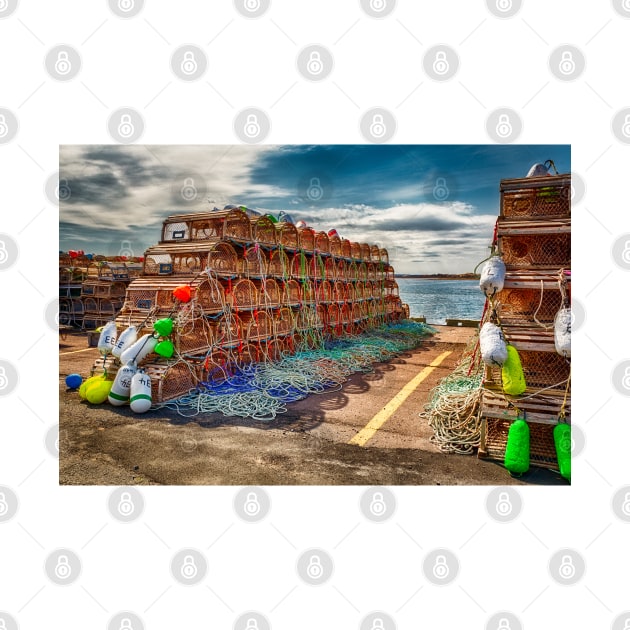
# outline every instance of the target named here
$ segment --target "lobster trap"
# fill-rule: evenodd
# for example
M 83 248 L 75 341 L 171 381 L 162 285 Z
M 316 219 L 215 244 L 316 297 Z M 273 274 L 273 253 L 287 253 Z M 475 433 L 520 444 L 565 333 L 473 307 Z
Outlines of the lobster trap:
M 298 281 L 294 279 L 290 279 L 283 283 L 283 292 L 282 303 L 286 305 L 290 305 L 295 306 L 299 305 L 301 301 L 301 292 L 300 285 Z
M 287 222 L 281 222 L 276 224 L 277 236 L 277 242 L 285 248 L 292 250 L 295 250 L 299 248 L 298 230 L 293 223 Z
M 315 236 L 315 251 L 325 254 L 330 253 L 330 241 L 328 235 L 324 231 L 320 232 L 317 232 Z
M 213 333 L 213 328 L 203 317 L 197 317 L 189 321 L 182 324 L 176 323 L 173 335 L 173 341 L 176 352 L 180 354 L 190 354 L 194 355 L 205 354 L 209 348 L 213 345 L 214 340 Z
M 179 361 L 175 362 L 165 361 L 156 361 L 142 364 L 144 371 L 151 377 L 152 403 L 160 403 L 175 399 L 187 394 L 197 386 L 201 372 L 201 362 Z
M 341 256 L 342 249 L 340 237 L 336 234 L 331 235 L 333 236 L 329 236 L 329 252 L 334 256 Z
M 257 308 L 259 304 L 260 292 L 260 285 L 257 286 L 252 280 L 243 278 L 234 283 L 231 294 L 231 299 L 232 307 L 237 310 L 246 309 Z
M 298 229 L 298 243 L 300 248 L 308 252 L 313 252 L 315 249 L 315 241 L 316 233 L 312 228 L 308 227 L 303 227 Z
M 272 312 L 263 310 L 259 311 L 250 311 L 239 314 L 239 322 L 240 338 L 246 341 L 266 339 L 274 334 L 274 325 Z
M 253 242 L 252 227 L 252 223 L 249 217 L 245 211 L 239 208 L 234 208 L 228 212 L 223 221 L 223 238 L 236 243 L 247 244 Z
M 342 238 L 341 241 L 341 256 L 345 258 L 349 258 L 352 256 L 351 243 L 348 239 Z
M 275 311 L 273 323 L 274 323 L 274 334 L 281 336 L 290 334 L 294 330 L 296 323 L 291 309 L 284 307 Z
M 252 219 L 252 228 L 253 240 L 262 245 L 269 247 L 275 247 L 277 244 L 277 232 L 274 223 L 266 216 L 263 216 Z
M 239 272 L 239 258 L 235 249 L 228 242 L 219 242 L 212 246 L 208 253 L 207 262 L 208 269 L 218 276 L 223 277 L 235 277 Z
M 267 273 L 267 258 L 263 250 L 257 245 L 246 249 L 243 255 L 242 262 L 242 273 L 250 277 L 264 277 Z
M 282 249 L 273 250 L 270 255 L 267 271 L 269 276 L 273 276 L 277 278 L 284 278 L 290 276 L 291 270 L 291 266 L 286 252 Z
M 556 176 L 549 176 L 502 180 L 500 184 L 501 199 L 500 204 L 502 217 L 548 217 L 568 215 L 571 211 L 571 175 L 558 175 Z
M 276 280 L 272 278 L 266 278 L 261 281 L 260 286 L 259 305 L 260 303 L 261 308 L 272 308 L 280 305 L 282 298 L 282 291 L 280 286 Z

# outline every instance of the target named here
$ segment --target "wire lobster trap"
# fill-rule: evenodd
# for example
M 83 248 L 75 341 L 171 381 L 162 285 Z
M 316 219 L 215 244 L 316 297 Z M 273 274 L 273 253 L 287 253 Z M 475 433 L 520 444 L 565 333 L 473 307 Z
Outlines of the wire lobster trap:
M 316 233 L 314 229 L 309 227 L 298 228 L 298 244 L 300 248 L 308 252 L 313 252 L 315 249 L 315 241 Z
M 371 247 L 370 245 L 366 243 L 362 243 L 361 245 L 360 243 L 361 259 L 365 262 L 366 262 L 370 261 L 371 257 Z
M 207 262 L 207 266 L 209 270 L 218 276 L 222 277 L 233 278 L 239 273 L 239 258 L 235 249 L 228 242 L 218 242 L 211 247 L 208 253 Z
M 287 305 L 291 305 L 296 306 L 300 304 L 302 295 L 301 297 L 300 283 L 296 279 L 291 279 L 284 282 L 283 285 L 282 304 Z
M 259 247 L 258 243 L 253 246 L 245 249 L 242 260 L 242 273 L 250 277 L 264 277 L 267 273 L 267 258 L 263 250 Z
M 347 262 L 342 258 L 337 261 L 336 278 L 339 280 L 347 280 L 348 268 Z
M 380 254 L 380 250 L 379 246 L 374 244 L 370 246 L 370 256 L 369 260 L 373 263 L 377 263 L 381 262 Z
M 317 314 L 315 308 L 312 306 L 304 306 L 297 311 L 295 321 L 295 329 L 302 331 L 317 327 Z
M 196 241 L 217 241 L 223 238 L 223 226 L 225 213 L 204 214 L 202 218 L 190 221 L 190 239 Z
M 312 281 L 308 280 L 301 283 L 302 302 L 304 304 L 313 304 L 316 299 L 316 294 L 314 284 Z
M 500 202 L 501 208 L 501 217 L 536 217 L 567 216 L 571 211 L 571 174 L 564 175 L 549 176 L 502 180 L 500 184 L 501 198 Z
M 328 280 L 320 281 L 316 286 L 316 300 L 319 302 L 327 303 L 332 301 L 332 286 Z
M 332 299 L 337 302 L 345 302 L 348 298 L 346 286 L 345 282 L 339 281 L 334 282 L 333 287 L 333 292 Z
M 233 242 L 247 244 L 253 242 L 252 229 L 252 223 L 246 212 L 240 208 L 234 208 L 229 211 L 225 217 L 223 223 L 223 238 Z
M 350 246 L 351 248 L 351 258 L 355 259 L 357 261 L 361 259 L 361 245 L 357 242 L 351 242 Z
M 326 305 L 320 303 L 316 305 L 315 309 L 315 313 L 316 319 L 314 328 L 320 329 L 325 327 L 328 322 L 328 318 L 327 309 Z
M 294 224 L 289 222 L 280 222 L 276 224 L 277 236 L 277 241 L 279 245 L 290 250 L 297 250 L 299 247 L 298 231 Z
M 369 281 L 373 281 L 377 279 L 376 272 L 376 265 L 370 262 L 368 262 L 364 264 L 366 264 L 367 274 L 367 278 Z
M 235 360 L 232 354 L 225 349 L 221 348 L 213 348 L 207 355 L 202 365 L 200 377 L 200 381 L 210 386 L 222 384 L 234 374 Z
M 284 249 L 280 248 L 271 252 L 267 269 L 268 275 L 278 278 L 285 278 L 290 276 L 291 268 L 289 259 Z
M 260 286 L 258 286 L 251 280 L 243 278 L 234 283 L 230 297 L 232 306 L 236 310 L 256 308 L 259 306 L 260 290 Z
M 172 254 L 173 274 L 178 275 L 191 275 L 200 273 L 205 268 L 206 253 L 202 252 L 188 252 L 184 253 L 180 253 Z
M 314 279 L 325 279 L 325 265 L 324 260 L 320 254 L 316 253 L 309 259 L 308 272 L 309 278 Z
M 176 242 L 185 242 L 190 240 L 191 236 L 190 222 L 188 221 L 168 218 L 163 222 L 161 242 L 165 243 Z
M 385 264 L 386 266 L 389 265 L 389 256 L 388 251 L 386 248 L 382 248 L 379 250 L 379 254 L 380 262 Z
M 226 312 L 217 319 L 209 322 L 212 327 L 213 338 L 217 346 L 228 346 L 237 345 L 241 340 L 241 321 L 239 316 L 231 312 Z M 244 311 L 243 316 L 249 313 Z
M 280 336 L 287 335 L 293 332 L 296 326 L 295 318 L 291 309 L 286 307 L 283 307 L 275 311 L 273 319 L 274 327 L 274 334 Z
M 326 254 L 330 253 L 330 240 L 326 232 L 321 231 L 316 233 L 315 238 L 315 251 L 321 253 Z
M 337 234 L 329 235 L 329 252 L 334 256 L 341 256 L 342 254 L 341 238 Z
M 394 280 L 395 281 L 389 281 L 385 283 L 384 288 L 384 296 L 389 298 L 390 297 L 399 297 L 399 287 L 398 283 Z
M 308 277 L 308 273 L 309 261 L 307 256 L 303 251 L 299 251 L 292 256 L 291 261 L 291 275 L 293 278 L 304 279 Z
M 571 263 L 571 236 L 569 232 L 552 234 L 548 233 L 541 233 L 506 235 L 499 236 L 499 250 L 507 268 L 555 267 L 553 268 L 570 267 Z
M 360 262 L 357 266 L 357 279 L 364 282 L 368 280 L 367 267 L 365 262 Z
M 173 274 L 173 262 L 172 257 L 169 253 L 163 252 L 152 252 L 148 250 L 145 255 L 143 269 L 143 276 L 167 276 Z
M 343 238 L 341 240 L 341 256 L 345 258 L 350 258 L 352 257 L 351 242 L 350 240 Z
M 336 259 L 332 256 L 325 258 L 324 268 L 325 274 L 325 278 L 328 280 L 333 281 L 337 279 L 337 264 Z
M 172 337 L 175 349 L 180 355 L 189 354 L 205 354 L 212 346 L 214 342 L 213 333 L 214 329 L 206 319 L 202 317 L 197 317 L 181 325 L 177 323 Z
M 254 241 L 267 247 L 274 247 L 278 244 L 276 229 L 274 223 L 266 216 L 261 216 L 252 219 L 252 233 Z
M 239 315 L 240 338 L 245 341 L 266 339 L 274 334 L 274 324 L 271 312 L 263 310 L 244 312 Z
M 542 289 L 528 288 L 505 288 L 497 295 L 498 311 L 502 323 L 508 325 L 517 325 L 532 326 L 537 322 L 542 325 L 552 327 L 557 313 L 563 304 L 562 295 L 556 284 L 555 288 Z

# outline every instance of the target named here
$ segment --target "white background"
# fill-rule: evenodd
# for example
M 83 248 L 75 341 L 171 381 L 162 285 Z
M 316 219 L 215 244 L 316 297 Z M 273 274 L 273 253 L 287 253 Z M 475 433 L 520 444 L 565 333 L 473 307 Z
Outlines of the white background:
M 242 611 L 259 609 L 277 629 L 357 628 L 369 610 L 387 610 L 401 628 L 482 628 L 497 610 L 512 610 L 528 629 L 607 628 L 630 604 L 626 567 L 630 566 L 629 528 L 611 510 L 612 494 L 630 481 L 627 450 L 630 443 L 626 399 L 612 386 L 611 371 L 628 356 L 626 325 L 628 272 L 615 264 L 611 244 L 628 230 L 627 187 L 629 148 L 615 137 L 610 124 L 616 112 L 630 105 L 626 67 L 630 51 L 630 23 L 608 3 L 528 0 L 511 19 L 498 19 L 481 0 L 424 1 L 400 0 L 392 13 L 381 20 L 366 16 L 357 0 L 274 1 L 261 18 L 245 19 L 230 2 L 148 2 L 137 16 L 126 20 L 113 15 L 105 1 L 21 2 L 13 15 L 0 20 L 0 105 L 16 113 L 20 131 L 9 144 L 0 144 L 0 230 L 18 241 L 19 261 L 0 275 L 2 293 L 0 358 L 15 364 L 21 377 L 17 389 L 0 400 L 0 484 L 13 488 L 21 501 L 17 517 L 0 525 L 0 609 L 10 612 L 23 628 L 104 628 L 118 610 L 135 610 L 147 628 L 230 628 Z M 107 131 L 108 115 L 122 105 L 138 109 L 145 119 L 144 143 L 237 143 L 232 124 L 237 112 L 250 105 L 264 109 L 272 120 L 268 143 L 361 143 L 360 114 L 374 106 L 386 107 L 398 121 L 393 143 L 489 143 L 485 123 L 492 110 L 506 105 L 523 119 L 522 143 L 571 143 L 573 171 L 586 182 L 586 194 L 573 210 L 573 294 L 586 309 L 586 321 L 573 338 L 573 421 L 585 432 L 585 448 L 574 458 L 572 487 L 528 487 L 520 489 L 524 507 L 520 517 L 507 525 L 494 522 L 484 507 L 489 488 L 451 487 L 394 488 L 399 508 L 384 525 L 367 522 L 358 508 L 363 488 L 270 488 L 271 512 L 261 524 L 239 521 L 231 503 L 238 488 L 141 488 L 146 506 L 141 518 L 128 525 L 113 520 L 106 506 L 111 487 L 57 487 L 57 461 L 44 447 L 45 432 L 58 422 L 57 335 L 44 321 L 45 308 L 57 295 L 58 210 L 44 194 L 44 183 L 57 169 L 59 144 L 113 142 Z M 326 585 L 312 588 L 300 582 L 294 569 L 298 553 L 309 547 L 323 547 L 333 554 L 336 572 Z M 209 564 L 208 577 L 199 586 L 183 587 L 170 577 L 169 560 L 182 547 L 203 549 Z M 442 588 L 429 585 L 420 570 L 425 553 L 438 546 L 454 550 L 462 566 L 456 582 Z M 319 83 L 306 82 L 297 72 L 295 60 L 301 48 L 315 42 L 329 47 L 336 63 L 331 76 Z M 61 546 L 78 552 L 84 567 L 78 582 L 62 588 L 49 581 L 43 570 L 46 555 Z M 184 83 L 170 72 L 170 54 L 185 42 L 205 48 L 209 67 L 202 80 Z M 586 558 L 586 576 L 575 586 L 560 586 L 549 577 L 548 558 L 560 547 L 574 548 Z M 66 83 L 54 81 L 43 66 L 46 52 L 59 42 L 75 46 L 83 57 L 80 75 Z M 456 49 L 462 65 L 450 81 L 433 82 L 422 70 L 422 52 L 439 42 Z M 564 42 L 579 47 L 586 59 L 586 71 L 574 82 L 559 81 L 547 67 L 551 51 Z

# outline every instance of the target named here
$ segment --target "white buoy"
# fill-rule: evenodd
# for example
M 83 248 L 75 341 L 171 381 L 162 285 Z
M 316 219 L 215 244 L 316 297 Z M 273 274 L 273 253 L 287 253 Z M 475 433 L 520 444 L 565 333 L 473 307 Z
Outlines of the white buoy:
M 506 272 L 505 262 L 498 256 L 493 256 L 487 261 L 482 270 L 480 277 L 480 281 L 479 285 L 486 297 L 492 297 L 503 290 Z
M 142 370 L 138 370 L 134 375 L 131 382 L 130 403 L 131 410 L 137 413 L 143 413 L 149 410 L 152 404 L 151 387 L 151 376 Z
M 479 340 L 482 359 L 485 364 L 491 366 L 502 366 L 506 361 L 508 356 L 506 342 L 502 330 L 497 326 L 490 322 L 486 322 L 482 327 L 479 334 Z
M 571 335 L 572 313 L 570 308 L 561 308 L 556 315 L 554 323 L 554 337 L 556 352 L 562 356 L 569 358 L 571 357 Z
M 134 363 L 129 363 L 120 368 L 117 373 L 114 381 L 108 395 L 108 401 L 115 406 L 121 406 L 128 402 L 130 397 L 131 380 L 137 369 Z
M 126 364 L 133 361 L 137 365 L 149 354 L 153 351 L 159 340 L 151 334 L 145 334 L 133 344 L 131 346 L 124 350 L 120 357 L 121 363 Z
M 114 346 L 112 352 L 114 356 L 119 358 L 124 350 L 129 347 L 136 342 L 137 338 L 137 331 L 136 327 L 132 325 L 122 332 L 117 338 Z
M 99 337 L 98 346 L 99 352 L 103 355 L 111 354 L 115 344 L 117 330 L 115 321 L 109 321 L 104 327 Z

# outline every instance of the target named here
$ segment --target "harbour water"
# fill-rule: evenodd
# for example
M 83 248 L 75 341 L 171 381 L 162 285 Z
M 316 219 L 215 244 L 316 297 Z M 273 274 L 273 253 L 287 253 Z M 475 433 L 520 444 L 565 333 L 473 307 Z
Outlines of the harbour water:
M 481 316 L 485 299 L 476 280 L 444 280 L 413 278 L 397 278 L 401 300 L 409 305 L 411 317 L 426 317 L 427 323 L 440 324 L 446 324 L 446 318 L 479 320 Z

